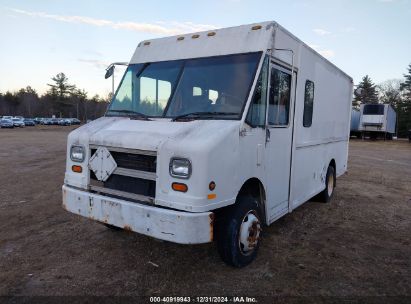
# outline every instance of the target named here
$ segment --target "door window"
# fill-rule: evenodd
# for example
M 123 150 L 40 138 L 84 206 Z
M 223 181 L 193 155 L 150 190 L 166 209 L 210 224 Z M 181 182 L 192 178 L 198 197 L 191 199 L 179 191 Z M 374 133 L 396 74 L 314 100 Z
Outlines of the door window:
M 276 68 L 271 68 L 271 75 L 269 97 L 268 120 L 268 125 L 281 126 L 285 126 L 289 124 L 290 95 L 291 91 L 291 75 Z
M 268 57 L 265 57 L 263 64 L 260 74 L 255 87 L 254 93 L 247 116 L 246 121 L 250 126 L 255 127 L 265 127 L 266 110 L 267 96 L 267 91 L 269 64 Z

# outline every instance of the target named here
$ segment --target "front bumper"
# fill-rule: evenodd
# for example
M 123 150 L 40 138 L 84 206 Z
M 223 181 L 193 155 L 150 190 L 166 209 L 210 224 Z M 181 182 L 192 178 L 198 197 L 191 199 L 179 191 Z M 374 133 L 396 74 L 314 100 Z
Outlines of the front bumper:
M 211 242 L 213 239 L 213 224 L 214 214 L 210 212 L 194 213 L 172 210 L 153 206 L 149 206 L 114 198 L 108 197 L 63 185 L 62 189 L 63 195 L 63 208 L 73 213 L 98 221 L 156 238 L 182 244 L 194 244 Z

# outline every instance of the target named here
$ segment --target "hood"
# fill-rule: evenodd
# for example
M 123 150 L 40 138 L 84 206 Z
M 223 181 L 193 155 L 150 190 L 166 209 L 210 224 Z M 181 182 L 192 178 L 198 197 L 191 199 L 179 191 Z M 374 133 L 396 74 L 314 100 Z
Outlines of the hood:
M 87 145 L 99 145 L 151 151 L 157 151 L 161 145 L 168 141 L 179 142 L 184 143 L 188 141 L 192 144 L 205 138 L 209 138 L 211 134 L 216 135 L 226 128 L 239 128 L 240 121 L 218 120 L 196 120 L 185 122 L 172 122 L 168 119 L 161 119 L 149 121 L 141 120 L 132 120 L 128 118 L 110 117 L 102 117 L 83 126 L 72 132 L 69 137 L 69 142 Z

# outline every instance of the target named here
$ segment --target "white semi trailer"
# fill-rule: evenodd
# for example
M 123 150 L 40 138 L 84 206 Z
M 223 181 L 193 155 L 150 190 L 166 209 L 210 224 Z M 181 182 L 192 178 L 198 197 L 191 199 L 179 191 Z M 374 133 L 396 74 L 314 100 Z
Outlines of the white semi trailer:
M 392 139 L 394 134 L 396 133 L 396 121 L 397 117 L 394 109 L 391 105 L 387 104 L 362 104 L 360 107 L 360 113 L 359 130 L 361 133 L 363 138 L 367 135 L 374 138 L 381 136 L 385 139 Z
M 205 243 L 215 240 L 221 257 L 226 263 L 238 267 L 246 265 L 256 257 L 264 228 L 318 194 L 327 203 L 333 195 L 337 177 L 347 170 L 348 143 L 350 126 L 352 79 L 330 62 L 275 22 L 253 24 L 144 41 L 139 43 L 105 116 L 69 133 L 67 145 L 67 163 L 63 189 L 63 207 L 70 212 L 101 222 L 112 228 L 121 228 L 164 240 L 185 244 Z

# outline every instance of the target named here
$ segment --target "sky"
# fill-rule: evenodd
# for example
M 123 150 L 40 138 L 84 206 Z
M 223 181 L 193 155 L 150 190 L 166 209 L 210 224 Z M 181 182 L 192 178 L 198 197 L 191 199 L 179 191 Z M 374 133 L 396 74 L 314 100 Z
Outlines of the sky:
M 217 28 L 272 20 L 276 21 L 327 58 L 352 77 L 356 85 L 367 73 L 376 84 L 389 79 L 402 79 L 411 61 L 411 0 L 262 0 L 209 0 L 205 1 L 115 0 L 0 0 L 0 92 L 15 91 L 23 87 L 30 86 L 42 94 L 46 92 L 53 76 L 62 71 L 68 76 L 70 82 L 87 91 L 90 97 L 96 94 L 106 96 L 111 90 L 111 81 L 104 79 L 105 68 L 112 62 L 129 61 L 138 43 L 142 40 Z M 116 82 L 121 78 L 122 70 L 118 69 L 115 76 Z

